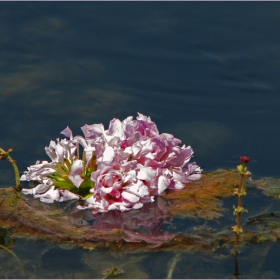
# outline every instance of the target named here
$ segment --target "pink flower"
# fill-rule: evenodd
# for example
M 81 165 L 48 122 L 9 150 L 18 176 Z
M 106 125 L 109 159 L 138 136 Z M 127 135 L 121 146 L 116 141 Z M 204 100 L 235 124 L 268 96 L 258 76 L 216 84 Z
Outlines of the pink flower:
M 74 136 L 70 128 L 65 128 L 61 133 L 70 138 L 50 142 L 50 146 L 45 148 L 52 162 L 36 162 L 36 165 L 30 166 L 21 179 L 26 180 L 35 180 L 40 183 L 34 189 L 24 189 L 22 193 L 31 194 L 45 202 L 61 201 L 71 199 L 76 199 L 84 195 L 87 204 L 78 209 L 90 209 L 94 212 L 106 212 L 112 210 L 119 210 L 124 211 L 141 208 L 143 204 L 154 200 L 154 196 L 163 195 L 167 189 L 183 189 L 186 183 L 200 178 L 202 169 L 195 163 L 189 162 L 194 152 L 190 146 L 178 146 L 182 142 L 171 134 L 165 133 L 159 134 L 156 124 L 148 117 L 139 113 L 135 120 L 130 116 L 122 121 L 115 118 L 110 121 L 109 128 L 105 130 L 103 124 L 84 125 L 82 129 L 84 136 Z M 83 149 L 83 156 L 79 155 L 80 145 Z
M 137 179 L 135 167 L 136 167 L 136 162 L 122 166 L 115 162 L 116 163 L 111 164 L 107 162 L 101 162 L 98 166 L 98 170 L 91 174 L 91 179 L 95 184 L 93 191 L 92 189 L 93 195 L 87 200 L 88 206 L 80 208 L 86 209 L 89 208 L 93 208 L 101 212 L 106 212 L 110 210 L 122 210 L 137 209 L 143 206 L 143 203 L 153 201 L 153 197 L 151 197 L 147 186 L 142 181 Z
M 152 122 L 150 118 L 138 113 L 139 116 L 134 121 L 131 116 L 122 121 L 114 119 L 110 122 L 108 131 L 100 128 L 96 134 L 96 126 L 87 126 L 85 137 L 96 150 L 101 151 L 98 157 L 98 163 L 107 162 L 106 172 L 104 173 L 104 165 L 98 164 L 98 170 L 90 177 L 95 183 L 94 195 L 91 199 L 91 206 L 97 203 L 103 207 L 103 212 L 106 209 L 118 207 L 130 208 L 137 203 L 143 203 L 143 201 L 151 201 L 154 195 L 164 195 L 166 188 L 177 189 L 185 188 L 185 183 L 199 179 L 201 171 L 200 167 L 189 162 L 193 154 L 193 151 L 190 146 L 177 146 L 182 142 L 170 134 L 165 133 L 159 134 L 156 124 Z M 105 178 L 112 176 L 109 165 L 120 173 L 120 180 L 122 187 L 109 196 L 105 196 L 104 193 L 110 193 L 113 189 L 112 187 L 108 188 Z M 134 162 L 131 166 L 127 165 L 126 171 L 120 169 L 126 162 Z M 138 191 L 134 192 L 139 187 Z

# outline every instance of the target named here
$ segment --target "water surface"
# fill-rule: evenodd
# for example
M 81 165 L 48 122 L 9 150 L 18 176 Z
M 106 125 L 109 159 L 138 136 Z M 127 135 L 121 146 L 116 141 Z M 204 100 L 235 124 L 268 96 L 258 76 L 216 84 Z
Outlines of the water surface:
M 276 2 L 175 2 L 37 2 L 0 2 L 0 95 L 1 99 L 0 122 L 0 146 L 6 149 L 12 147 L 21 172 L 37 160 L 47 160 L 44 149 L 51 140 L 62 136 L 58 133 L 68 126 L 77 134 L 82 134 L 80 127 L 85 124 L 102 123 L 107 127 L 112 118 L 123 119 L 130 115 L 136 117 L 137 112 L 150 116 L 157 123 L 159 131 L 173 134 L 195 150 L 194 159 L 206 172 L 222 168 L 235 168 L 241 155 L 251 156 L 250 169 L 255 177 L 279 177 L 280 99 L 279 95 L 280 45 L 279 29 L 280 23 L 280 4 Z M 90 252 L 79 249 L 68 249 L 40 241 L 31 242 L 23 239 L 17 239 L 12 249 L 21 260 L 27 274 L 23 277 L 20 270 L 15 270 L 16 260 L 4 250 L 0 250 L 2 278 L 15 278 L 19 277 L 36 278 L 99 278 L 104 260 L 113 267 L 125 262 L 125 269 L 133 267 L 135 274 L 122 277 L 147 278 L 167 278 L 167 269 L 163 269 L 173 257 L 172 253 L 163 253 L 115 256 L 107 252 Z M 182 255 L 173 276 L 177 278 L 204 278 L 208 276 L 201 272 L 208 270 L 210 278 L 227 278 L 232 276 L 233 268 L 232 256 L 227 253 L 214 254 L 213 261 L 211 255 Z M 242 251 L 243 264 L 240 268 L 243 277 L 278 278 L 280 271 L 272 261 L 279 245 L 274 244 L 265 248 L 268 255 L 262 258 L 265 267 L 260 271 L 254 271 L 253 259 L 247 260 L 246 254 L 253 256 L 255 248 Z M 14 181 L 12 170 L 7 162 L 2 162 L 0 168 L 0 186 L 12 185 Z M 252 198 L 250 207 L 255 207 Z M 62 261 L 57 265 L 58 258 Z

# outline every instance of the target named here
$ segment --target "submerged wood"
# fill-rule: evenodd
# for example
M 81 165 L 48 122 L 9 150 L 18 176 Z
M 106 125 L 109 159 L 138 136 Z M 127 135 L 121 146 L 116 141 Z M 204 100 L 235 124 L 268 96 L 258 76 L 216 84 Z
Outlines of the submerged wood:
M 102 248 L 127 252 L 133 251 L 144 251 L 171 250 L 178 249 L 190 251 L 195 250 L 210 250 L 233 243 L 234 239 L 233 231 L 229 228 L 219 232 L 198 232 L 194 234 L 164 233 L 162 229 L 163 223 L 169 223 L 175 217 L 187 219 L 192 218 L 214 219 L 220 217 L 223 212 L 221 198 L 231 196 L 234 188 L 238 183 L 239 176 L 237 172 L 232 170 L 219 170 L 219 171 L 203 174 L 202 178 L 187 185 L 185 189 L 177 191 L 172 191 L 159 198 L 153 203 L 147 203 L 142 209 L 125 212 L 115 211 L 94 215 L 89 211 L 78 211 L 66 203 L 48 204 L 42 203 L 37 199 L 22 195 L 12 187 L 0 189 L 0 228 L 9 230 L 10 237 L 34 239 L 41 239 L 51 242 L 65 242 L 74 246 L 80 246 L 87 249 Z M 258 242 L 263 239 L 275 239 L 275 235 L 280 236 L 280 230 L 274 229 L 273 238 L 269 237 L 270 232 L 259 234 L 255 229 L 245 233 L 240 240 Z

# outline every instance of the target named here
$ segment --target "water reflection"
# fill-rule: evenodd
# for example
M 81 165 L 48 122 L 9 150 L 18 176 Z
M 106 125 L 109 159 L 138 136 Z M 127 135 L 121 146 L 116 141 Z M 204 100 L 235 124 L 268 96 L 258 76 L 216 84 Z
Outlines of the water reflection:
M 36 278 L 46 275 L 55 278 L 94 278 L 100 278 L 103 270 L 113 266 L 124 270 L 123 278 L 164 278 L 170 275 L 175 278 L 208 278 L 210 271 L 212 277 L 219 278 L 229 278 L 228 271 L 235 271 L 235 277 L 255 277 L 268 275 L 272 278 L 277 278 L 279 273 L 275 267 L 269 265 L 271 259 L 277 252 L 279 246 L 275 243 L 252 244 L 254 240 L 258 242 L 279 237 L 279 215 L 263 215 L 255 217 L 248 221 L 243 241 L 240 247 L 241 252 L 233 264 L 231 252 L 233 247 L 231 240 L 231 230 L 223 227 L 223 232 L 209 231 L 204 227 L 194 228 L 192 223 L 184 219 L 185 229 L 190 229 L 191 236 L 164 232 L 164 225 L 173 223 L 170 211 L 174 205 L 172 201 L 160 197 L 153 203 L 146 203 L 143 208 L 127 212 L 111 211 L 106 213 L 92 214 L 89 210 L 76 212 L 76 202 L 50 204 L 42 203 L 37 199 L 28 196 L 23 198 L 28 205 L 28 209 L 32 208 L 36 209 L 36 214 L 42 213 L 42 220 L 37 229 L 43 232 L 47 229 L 48 234 L 37 238 L 50 238 L 50 232 L 53 239 L 58 242 L 59 236 L 63 236 L 63 231 L 68 227 L 67 242 L 52 244 L 36 241 L 30 248 L 30 243 L 21 238 L 15 239 L 6 231 L 2 230 L 1 240 L 2 244 L 15 253 L 25 269 L 27 277 Z M 8 268 L 6 276 L 0 273 L 1 277 L 16 278 L 22 275 L 19 266 L 16 270 L 12 268 L 17 260 L 14 256 L 5 259 L 3 265 Z M 99 240 L 101 245 L 93 250 L 79 250 L 72 245 L 81 242 Z M 47 226 L 45 217 L 52 218 L 52 227 Z M 0 257 L 10 255 L 7 251 L 1 250 Z M 159 255 L 156 253 L 162 243 L 166 242 Z M 77 234 L 79 238 L 73 243 L 69 240 L 69 236 L 74 239 Z M 26 223 L 36 227 L 31 218 Z M 115 235 L 117 230 L 124 233 L 123 235 Z M 36 238 L 36 230 L 29 235 Z M 257 199 L 255 194 L 251 192 L 250 197 Z M 100 235 L 96 236 L 90 234 L 91 231 Z M 21 220 L 23 223 L 25 217 L 21 216 Z M 55 222 L 59 227 L 57 233 Z M 21 212 L 25 212 L 25 208 L 21 208 Z M 35 220 L 39 224 L 38 215 Z M 168 264 L 163 268 L 162 263 Z M 69 225 L 70 220 L 73 226 Z M 83 233 L 82 229 L 87 229 Z M 68 219 L 64 218 L 66 214 Z M 252 226 L 254 226 L 252 235 Z M 152 262 L 152 266 L 148 265 Z
M 16 238 L 10 237 L 9 238 L 10 233 L 9 233 L 5 230 L 1 228 L 0 231 L 0 249 L 6 250 L 10 252 L 13 246 L 14 244 L 15 246 Z
M 13 262 L 15 267 L 16 265 L 16 269 L 15 269 L 19 275 L 23 278 L 26 276 L 25 271 L 20 259 L 19 258 L 13 251 L 13 247 L 14 247 L 16 242 L 16 238 L 10 236 L 11 233 L 1 228 L 0 229 L 0 250 L 2 250 L 12 256 L 11 261 L 12 264 Z M 7 275 L 8 274 L 5 274 L 6 278 L 8 278 Z M 0 277 L 2 277 L 1 275 L 0 273 Z
M 147 203 L 140 209 L 123 212 L 117 210 L 109 211 L 105 213 L 99 213 L 93 214 L 90 210 L 78 211 L 74 207 L 68 218 L 72 224 L 80 226 L 88 226 L 101 232 L 105 231 L 120 230 L 126 233 L 124 239 L 129 242 L 145 241 L 148 243 L 163 243 L 161 242 L 172 238 L 176 235 L 164 232 L 164 224 L 171 223 L 173 218 L 170 212 L 173 203 L 171 200 L 167 200 L 161 197 L 157 197 L 153 203 Z

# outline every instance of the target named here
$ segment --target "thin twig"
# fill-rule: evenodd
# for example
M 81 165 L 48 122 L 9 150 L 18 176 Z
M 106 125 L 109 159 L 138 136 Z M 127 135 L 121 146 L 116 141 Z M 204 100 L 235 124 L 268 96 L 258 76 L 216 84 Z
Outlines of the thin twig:
M 171 261 L 167 276 L 166 280 L 167 279 L 172 279 L 173 272 L 175 268 L 177 263 L 181 260 L 181 253 L 179 252 L 180 253 L 176 253 L 176 254 Z
M 23 267 L 21 261 L 13 251 L 12 253 L 12 250 L 3 245 L 0 244 L 0 247 L 7 251 L 8 252 L 18 261 L 19 265 L 22 275 L 23 279 L 25 276 L 25 272 Z

